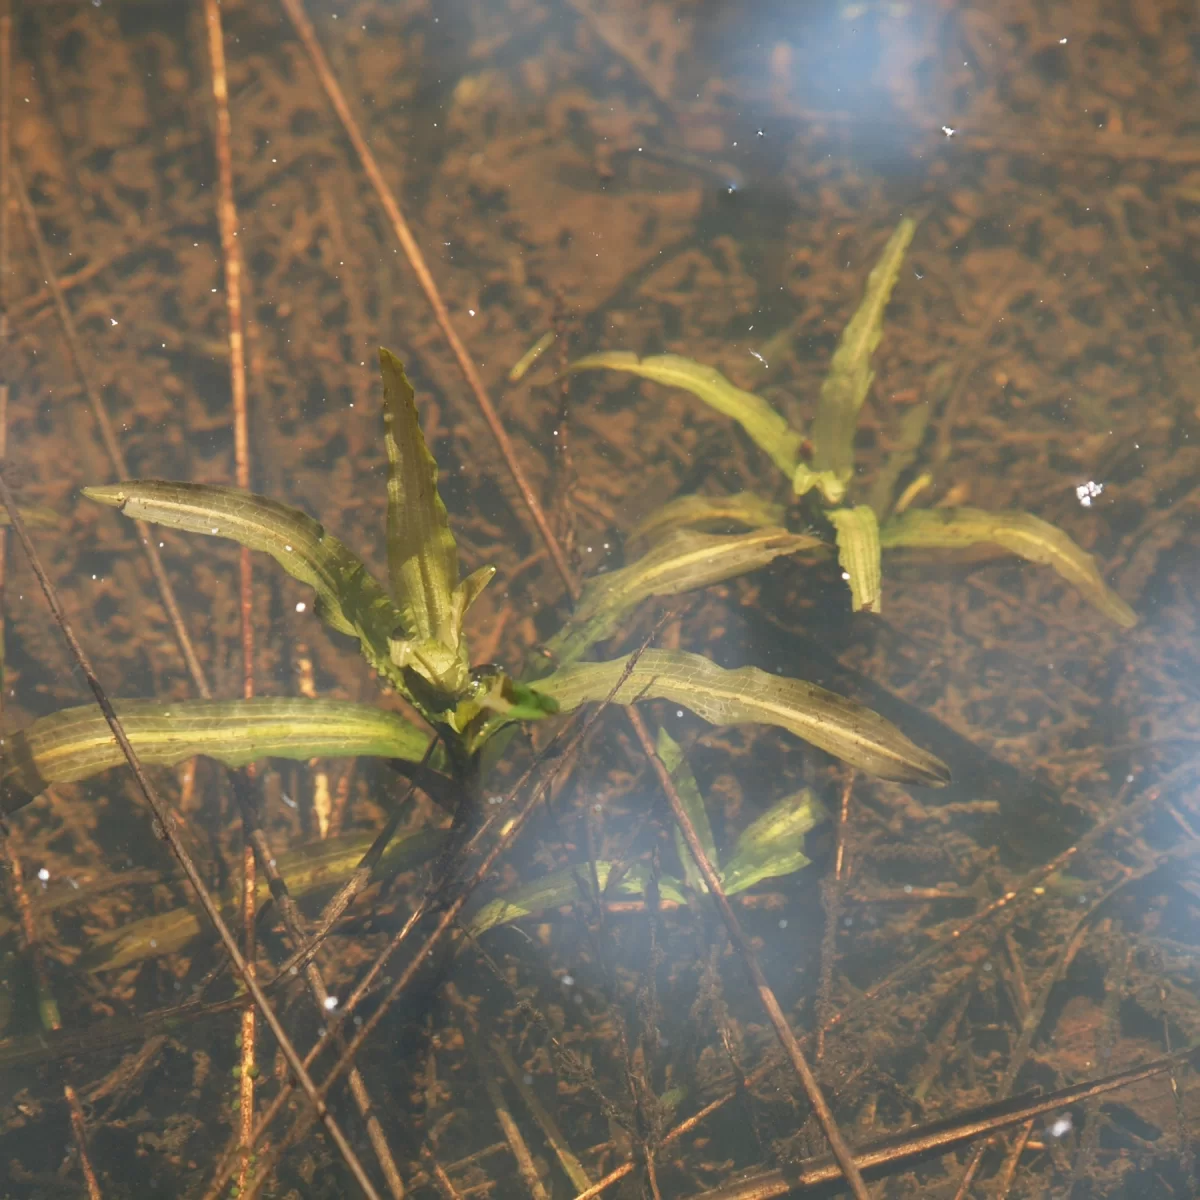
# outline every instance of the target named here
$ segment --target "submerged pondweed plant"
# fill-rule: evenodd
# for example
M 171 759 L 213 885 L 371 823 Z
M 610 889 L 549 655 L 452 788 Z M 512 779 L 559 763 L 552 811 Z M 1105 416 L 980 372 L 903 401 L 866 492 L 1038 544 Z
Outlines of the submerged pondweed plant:
M 844 330 L 821 389 L 815 418 L 806 439 L 762 398 L 737 387 L 713 368 L 673 354 L 642 358 L 623 350 L 591 354 L 572 363 L 570 370 L 616 369 L 691 393 L 717 411 L 738 422 L 790 481 L 795 497 L 819 496 L 822 504 L 807 504 L 805 514 L 813 524 L 828 528 L 850 590 L 853 611 L 880 612 L 882 603 L 881 552 L 904 549 L 960 550 L 986 544 L 1055 570 L 1099 611 L 1124 628 L 1136 624 L 1136 614 L 1103 580 L 1093 559 L 1061 529 L 1025 511 L 987 511 L 971 507 L 909 509 L 909 502 L 930 481 L 925 475 L 897 494 L 897 482 L 916 460 L 930 415 L 928 404 L 913 409 L 903 423 L 897 448 L 862 503 L 854 503 L 854 442 L 857 419 L 875 376 L 870 361 L 882 335 L 884 313 L 916 227 L 912 219 L 901 220 L 867 281 L 864 298 Z M 624 610 L 646 595 L 669 595 L 750 571 L 783 554 L 830 552 L 830 544 L 820 538 L 796 535 L 783 528 L 784 508 L 752 493 L 721 497 L 690 495 L 677 498 L 642 520 L 631 536 L 648 547 L 645 557 L 595 585 L 554 648 L 571 656 L 590 630 L 611 630 Z M 744 525 L 754 532 L 719 537 L 704 530 L 731 525 Z
M 232 766 L 271 756 L 292 759 L 362 755 L 418 763 L 427 757 L 466 798 L 480 799 L 493 758 L 506 745 L 499 732 L 608 698 L 620 704 L 664 698 L 717 725 L 764 723 L 782 728 L 865 771 L 889 780 L 934 786 L 948 782 L 948 769 L 879 714 L 811 683 L 772 675 L 750 666 L 727 670 L 694 653 L 653 649 L 610 661 L 582 662 L 586 650 L 610 633 L 630 604 L 644 596 L 733 576 L 781 554 L 820 545 L 817 540 L 776 530 L 754 532 L 739 539 L 713 539 L 694 531 L 674 531 L 632 567 L 591 583 L 553 646 L 559 665 L 542 679 L 516 680 L 497 667 L 472 668 L 463 628 L 464 615 L 495 572 L 486 566 L 460 580 L 456 546 L 437 486 L 437 466 L 423 439 L 412 388 L 397 357 L 381 349 L 387 472 L 388 589 L 377 580 L 358 556 L 308 515 L 270 499 L 227 487 L 142 479 L 84 489 L 86 496 L 131 518 L 230 540 L 270 555 L 288 574 L 315 590 L 315 614 L 334 631 L 352 637 L 384 685 L 403 696 L 427 722 L 426 728 L 381 707 L 332 699 L 268 698 L 234 701 L 117 701 L 115 705 L 131 742 L 144 763 L 174 764 L 200 753 Z M 0 805 L 11 814 L 54 783 L 85 779 L 125 761 L 102 714 L 88 706 L 52 714 L 9 737 L 0 766 Z M 804 866 L 803 837 L 821 812 L 805 792 L 776 805 L 737 838 L 726 859 L 723 881 L 731 893 Z M 543 879 L 536 896 L 515 894 L 475 915 L 476 932 L 538 906 L 564 903 L 577 880 Z M 141 957 L 158 941 L 159 917 L 123 930 L 95 965 L 112 966 Z M 696 828 L 709 829 L 701 798 L 678 749 L 663 733 L 658 752 L 692 807 Z M 681 849 L 682 880 L 658 879 L 659 893 L 680 897 L 703 890 Z M 626 894 L 643 886 L 632 871 L 620 884 Z M 609 864 L 596 864 L 603 885 Z M 720 861 L 709 833 L 710 860 Z M 174 933 L 162 945 L 179 945 Z

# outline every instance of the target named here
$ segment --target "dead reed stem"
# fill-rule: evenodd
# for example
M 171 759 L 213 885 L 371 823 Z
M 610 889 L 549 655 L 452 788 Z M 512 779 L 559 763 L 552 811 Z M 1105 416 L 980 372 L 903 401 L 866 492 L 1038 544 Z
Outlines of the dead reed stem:
M 214 149 L 218 172 L 217 212 L 223 256 L 224 292 L 227 311 L 235 456 L 235 482 L 243 490 L 250 491 L 250 457 L 246 397 L 245 351 L 242 316 L 241 259 L 237 241 L 238 221 L 234 189 L 231 146 L 231 122 L 219 0 L 204 0 L 204 13 L 210 60 L 210 78 L 214 102 Z M 241 1061 L 239 1126 L 242 1148 L 237 1187 L 243 1191 L 251 1168 L 251 1139 L 253 1131 L 257 1025 L 255 1010 L 251 1007 L 241 1013 Z M 239 547 L 239 601 L 244 699 L 254 696 L 254 647 L 252 565 L 249 547 Z M 247 834 L 242 850 L 242 886 L 243 952 L 249 972 L 254 973 L 257 954 L 255 931 L 257 882 L 255 856 Z
M 79 1156 L 81 1169 L 85 1180 L 89 1200 L 101 1200 L 102 1194 L 88 1154 L 84 1115 L 77 1094 L 71 1085 L 67 1084 L 64 1088 L 64 1094 L 69 1107 L 71 1125 Z

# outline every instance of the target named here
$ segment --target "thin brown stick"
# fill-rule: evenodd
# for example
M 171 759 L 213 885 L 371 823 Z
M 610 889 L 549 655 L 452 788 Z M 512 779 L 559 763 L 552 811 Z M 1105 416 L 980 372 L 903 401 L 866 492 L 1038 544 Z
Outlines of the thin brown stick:
M 61 605 L 57 592 L 37 553 L 3 472 L 0 468 L 0 498 L 57 623 L 135 777 L 138 787 L 154 817 L 156 834 L 168 842 L 226 950 L 227 955 L 275 1037 L 288 1064 L 364 1193 L 373 1200 L 380 1198 L 332 1114 L 328 1110 L 274 1010 L 242 956 L 234 938 L 176 830 L 174 820 L 151 783 L 105 691 L 94 672 Z
M 513 1155 L 526 1190 L 536 1200 L 549 1200 L 549 1195 L 539 1176 L 531 1153 L 521 1131 L 508 1106 L 496 1077 L 481 1048 L 477 1044 L 476 1049 L 477 1065 L 483 1076 L 484 1084 L 492 1107 Z
M 1033 1129 L 1033 1121 L 1029 1120 L 1020 1128 L 1010 1146 L 997 1178 L 995 1193 L 996 1200 L 1006 1200 L 1018 1167 L 1021 1156 L 1024 1152 Z
M 362 133 L 335 78 L 299 0 L 280 0 L 307 53 L 314 71 L 384 209 L 393 230 L 433 311 L 437 322 L 487 423 L 525 505 L 572 599 L 578 598 L 579 585 L 549 522 L 520 465 L 512 442 L 504 428 L 472 360 L 452 324 L 448 311 L 422 253 L 381 170 Z
M 81 1168 L 86 1184 L 89 1200 L 101 1200 L 102 1195 L 97 1178 L 91 1164 L 87 1147 L 85 1119 L 77 1094 L 71 1085 L 67 1084 L 63 1089 L 69 1108 L 72 1131 L 76 1142 Z
M 128 479 L 129 472 L 104 402 L 86 367 L 82 346 L 69 308 L 58 284 L 36 213 L 30 200 L 17 164 L 11 163 L 9 173 L 43 276 L 52 290 L 69 354 L 92 411 L 106 451 L 118 479 Z M 177 640 L 185 664 L 201 697 L 209 700 L 212 694 L 157 548 L 157 540 L 146 522 L 139 520 L 135 522 L 138 537 Z
M 817 1036 L 815 1056 L 819 1062 L 823 1057 L 825 1048 L 825 1025 L 832 1012 L 833 970 L 836 959 L 838 927 L 846 886 L 846 833 L 854 776 L 852 768 L 844 782 L 836 827 L 836 845 L 833 876 L 822 881 L 821 896 L 825 919 L 825 926 L 821 945 L 817 1013 Z
M 237 241 L 238 221 L 234 191 L 228 89 L 219 0 L 204 0 L 204 14 L 210 60 L 210 76 L 214 102 L 214 149 L 218 172 L 217 209 L 224 268 L 224 290 L 227 312 L 235 455 L 235 480 L 238 487 L 250 491 L 249 439 L 246 400 L 246 374 L 242 314 L 241 259 Z M 257 1021 L 254 1008 L 246 1008 L 241 1015 L 241 1063 L 239 1126 L 242 1148 L 237 1187 L 243 1191 L 251 1169 L 251 1140 L 253 1132 Z M 250 700 L 254 694 L 254 644 L 252 566 L 249 547 L 241 546 L 239 560 L 239 602 L 243 673 L 243 697 Z M 257 954 L 255 931 L 257 884 L 255 854 L 247 836 L 243 849 L 242 896 L 243 952 L 249 972 L 254 972 Z
M 637 738 L 655 771 L 678 826 L 714 899 L 731 940 L 740 957 L 767 1016 L 789 1060 L 798 1075 L 837 1162 L 856 1200 L 868 1200 L 869 1192 L 818 1083 L 789 1025 L 728 900 L 721 882 L 666 768 L 656 753 L 654 743 L 636 707 L 628 706 L 626 711 Z

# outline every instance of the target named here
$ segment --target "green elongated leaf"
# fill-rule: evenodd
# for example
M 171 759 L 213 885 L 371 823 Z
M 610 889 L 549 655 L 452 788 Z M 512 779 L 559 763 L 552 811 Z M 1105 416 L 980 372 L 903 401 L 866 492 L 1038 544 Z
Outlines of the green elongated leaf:
M 138 755 L 144 763 L 172 765 L 200 753 L 235 767 L 267 756 L 306 761 L 312 757 L 371 756 L 420 761 L 431 737 L 397 714 L 371 706 L 336 700 L 263 697 L 238 701 L 193 701 L 123 700 L 114 706 Z M 7 814 L 26 804 L 52 784 L 83 780 L 126 762 L 101 712 L 93 705 L 66 709 L 50 715 L 3 739 L 0 761 L 0 808 Z
M 808 788 L 778 802 L 743 831 L 722 874 L 722 883 L 729 896 L 745 890 L 764 879 L 792 874 L 808 865 L 810 860 L 803 853 L 806 834 L 827 816 Z
M 905 254 L 915 231 L 915 223 L 906 217 L 899 223 L 877 264 L 869 275 L 863 300 L 844 330 L 821 390 L 817 414 L 811 430 L 813 446 L 812 469 L 818 476 L 831 471 L 835 483 L 823 482 L 822 491 L 829 503 L 840 502 L 853 472 L 854 437 L 859 411 L 869 391 L 874 375 L 870 362 L 882 334 L 884 312 L 899 275 Z
M 367 661 L 396 686 L 404 686 L 390 659 L 389 638 L 401 623 L 400 613 L 360 559 L 309 515 L 266 497 L 228 487 L 156 480 L 136 480 L 82 489 L 87 498 L 116 508 L 128 517 L 194 533 L 225 538 L 272 556 L 289 575 L 315 589 L 317 615 L 339 632 L 357 637 Z
M 561 665 L 576 661 L 596 642 L 609 637 L 630 610 L 647 597 L 676 595 L 721 582 L 760 568 L 781 555 L 826 548 L 819 538 L 796 534 L 777 528 L 765 528 L 734 535 L 716 535 L 681 529 L 663 536 L 639 559 L 628 566 L 589 580 L 569 621 L 546 645 Z
M 657 738 L 656 752 L 671 777 L 677 792 L 710 861 L 720 875 L 720 861 L 705 804 L 694 776 L 679 745 L 672 739 L 665 729 L 660 727 Z M 679 828 L 675 826 L 674 833 L 676 851 L 683 866 L 686 884 L 699 894 L 707 893 L 707 886 Z
M 461 629 L 464 613 L 495 572 L 485 567 L 459 584 L 456 547 L 446 510 L 437 489 L 437 464 L 425 445 L 417 413 L 414 393 L 398 357 L 381 347 L 379 356 L 384 388 L 385 440 L 388 458 L 388 533 L 389 571 L 393 594 L 402 614 L 406 637 L 393 642 L 392 659 L 400 667 L 412 666 L 438 691 L 454 700 L 467 686 L 469 663 Z
M 530 884 L 521 886 L 484 905 L 468 922 L 467 929 L 471 935 L 478 936 L 489 929 L 534 915 L 549 909 L 575 904 L 586 899 L 581 893 L 579 882 L 590 883 L 590 869 L 584 864 L 576 868 L 553 872 Z M 636 898 L 643 896 L 649 881 L 649 871 L 644 864 L 634 864 L 615 886 L 612 894 L 617 897 Z M 679 882 L 661 874 L 657 881 L 660 898 L 683 906 L 687 903 L 686 893 Z M 614 864 L 598 860 L 596 866 L 598 881 L 603 891 Z
M 653 543 L 661 537 L 678 529 L 706 529 L 710 527 L 734 524 L 750 528 L 781 527 L 785 516 L 784 506 L 769 501 L 756 493 L 744 492 L 726 496 L 685 495 L 672 500 L 639 522 L 629 535 L 628 543 Z
M 1061 529 L 1028 513 L 1017 511 L 990 512 L 968 507 L 927 510 L 911 510 L 886 522 L 879 535 L 883 549 L 904 547 L 960 549 L 979 544 L 993 544 L 1029 561 L 1050 566 L 1064 579 L 1074 585 L 1095 608 L 1122 627 L 1131 627 L 1137 623 L 1137 616 L 1127 603 L 1106 585 L 1092 557 L 1080 547 Z
M 182 907 L 133 921 L 96 935 L 78 965 L 93 973 L 119 969 L 139 961 L 182 951 L 195 939 L 211 931 L 208 921 L 193 907 Z M 357 832 L 325 840 L 276 855 L 276 864 L 293 898 L 299 900 L 312 893 L 339 885 L 349 877 L 373 842 L 373 833 Z M 375 878 L 388 878 L 435 855 L 446 837 L 443 830 L 423 829 L 407 835 L 397 834 L 388 845 L 374 871 Z M 241 889 L 228 891 L 220 900 L 227 916 L 237 909 Z M 267 879 L 258 879 L 258 899 L 261 904 L 269 896 Z
M 868 708 L 808 682 L 775 676 L 750 666 L 728 671 L 700 656 L 682 651 L 645 650 L 613 700 L 624 705 L 643 699 L 665 699 L 684 706 L 714 725 L 761 723 L 781 727 L 857 767 L 882 778 L 931 786 L 944 785 L 951 778 L 945 764 L 910 741 L 898 728 Z M 576 663 L 537 682 L 537 689 L 553 697 L 565 712 L 609 695 L 629 661 L 624 658 L 600 663 Z
M 881 573 L 879 527 L 874 511 L 868 505 L 851 508 L 835 509 L 828 514 L 836 530 L 839 562 L 848 580 L 852 598 L 852 610 L 879 613 L 881 609 Z
M 802 435 L 790 427 L 784 418 L 759 396 L 738 388 L 716 370 L 681 356 L 666 354 L 641 359 L 631 352 L 613 351 L 587 355 L 568 367 L 571 372 L 603 368 L 630 372 L 659 383 L 689 391 L 717 411 L 737 421 L 752 439 L 790 479 L 799 460 Z

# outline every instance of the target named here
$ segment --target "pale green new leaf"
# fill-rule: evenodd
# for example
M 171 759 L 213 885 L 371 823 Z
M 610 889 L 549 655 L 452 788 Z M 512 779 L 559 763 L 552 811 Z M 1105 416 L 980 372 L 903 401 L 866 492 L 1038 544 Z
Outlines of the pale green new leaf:
M 840 503 L 845 496 L 846 485 L 836 472 L 830 470 L 814 471 L 804 462 L 797 464 L 792 476 L 793 492 L 798 496 L 804 496 L 815 487 L 819 490 L 826 501 L 831 504 Z
M 839 562 L 848 579 L 852 600 L 852 611 L 864 611 L 877 613 L 881 612 L 881 561 L 878 523 L 874 511 L 868 506 L 832 510 L 828 515 L 836 530 Z
M 466 927 L 469 934 L 477 936 L 490 929 L 555 908 L 590 902 L 589 898 L 580 888 L 581 881 L 590 891 L 590 868 L 585 864 L 575 868 L 552 872 L 533 883 L 521 886 L 486 904 L 471 918 Z M 639 898 L 644 895 L 649 881 L 649 871 L 644 864 L 635 864 L 622 877 L 611 892 L 614 897 Z M 687 904 L 686 895 L 680 883 L 670 877 L 659 875 L 657 882 L 659 898 L 681 905 Z M 599 884 L 603 891 L 613 867 L 610 862 L 598 860 L 595 865 Z
M 790 479 L 798 462 L 803 437 L 761 397 L 738 388 L 715 369 L 681 356 L 666 354 L 641 359 L 631 352 L 612 351 L 587 355 L 569 366 L 571 372 L 602 368 L 630 372 L 659 383 L 689 391 L 717 411 L 741 424 L 751 438 Z
M 671 596 L 706 587 L 760 568 L 782 555 L 826 548 L 818 538 L 767 527 L 736 535 L 715 535 L 680 529 L 661 538 L 639 559 L 628 566 L 589 580 L 569 621 L 545 647 L 561 665 L 576 661 L 591 645 L 610 636 L 628 612 L 648 596 Z
M 876 266 L 869 275 L 863 300 L 844 330 L 821 390 L 817 414 L 810 432 L 813 445 L 812 470 L 819 476 L 824 472 L 831 472 L 843 488 L 852 477 L 855 430 L 860 409 L 869 391 L 874 374 L 870 361 L 882 335 L 884 312 L 898 278 L 905 254 L 915 231 L 915 223 L 906 217 L 897 226 Z M 827 499 L 836 502 L 841 496 L 833 496 L 823 487 Z
M 700 656 L 684 652 L 651 649 L 643 652 L 613 700 L 626 705 L 641 699 L 665 699 L 688 708 L 712 724 L 764 723 L 784 728 L 854 766 L 885 779 L 940 787 L 949 781 L 949 771 L 942 762 L 910 741 L 896 726 L 866 707 L 807 682 L 775 676 L 750 666 L 728 671 Z M 579 663 L 560 669 L 537 683 L 538 690 L 552 696 L 566 712 L 586 702 L 604 700 L 617 684 L 629 660 L 624 658 L 600 663 Z
M 694 529 L 709 530 L 713 527 L 734 524 L 754 529 L 782 525 L 785 515 L 784 506 L 767 500 L 757 493 L 743 492 L 726 496 L 684 495 L 670 501 L 639 522 L 629 534 L 627 544 L 652 543 L 664 535 L 679 529 Z
M 1073 584 L 1094 607 L 1122 627 L 1131 627 L 1137 623 L 1137 616 L 1125 601 L 1104 583 L 1093 557 L 1076 544 L 1063 530 L 1029 513 L 1018 511 L 992 512 L 966 507 L 929 510 L 911 510 L 886 522 L 879 535 L 883 549 L 906 547 L 960 549 L 979 544 L 993 544 L 1027 560 L 1052 567 L 1062 578 Z
M 485 569 L 459 585 L 456 547 L 446 510 L 437 489 L 438 465 L 428 450 L 421 431 L 413 391 L 398 357 L 381 347 L 379 354 L 384 390 L 385 442 L 389 464 L 387 517 L 389 572 L 393 595 L 403 617 L 406 638 L 393 642 L 392 659 L 400 667 L 414 667 L 439 692 L 453 699 L 465 688 L 468 677 L 467 651 L 461 635 L 463 613 L 492 575 Z
M 671 778 L 676 790 L 709 860 L 720 875 L 720 862 L 706 807 L 694 776 L 680 747 L 661 726 L 657 736 L 656 752 Z M 676 825 L 674 832 L 676 850 L 684 871 L 686 884 L 699 893 L 706 893 L 707 886 L 680 830 Z
M 745 890 L 766 878 L 785 876 L 806 867 L 810 861 L 803 852 L 806 834 L 826 817 L 824 810 L 813 798 L 807 788 L 778 802 L 743 831 L 722 874 L 722 882 L 727 894 L 732 895 Z
M 127 517 L 194 533 L 225 538 L 272 556 L 289 575 L 315 589 L 317 615 L 339 632 L 357 637 L 368 663 L 397 686 L 403 686 L 389 656 L 389 638 L 401 623 L 401 614 L 360 559 L 309 515 L 266 497 L 229 487 L 157 480 L 135 480 L 85 488 L 82 493 L 92 500 L 117 508 Z
M 314 757 L 371 756 L 421 761 L 431 736 L 397 714 L 371 706 L 337 700 L 263 697 L 238 701 L 115 701 L 115 709 L 139 758 L 146 764 L 174 765 L 196 755 L 206 755 L 234 767 L 269 756 L 304 761 Z M 0 810 L 10 813 L 33 799 L 50 785 L 87 779 L 126 761 L 104 717 L 94 704 L 55 712 L 4 738 L 0 755 Z

